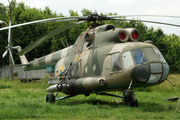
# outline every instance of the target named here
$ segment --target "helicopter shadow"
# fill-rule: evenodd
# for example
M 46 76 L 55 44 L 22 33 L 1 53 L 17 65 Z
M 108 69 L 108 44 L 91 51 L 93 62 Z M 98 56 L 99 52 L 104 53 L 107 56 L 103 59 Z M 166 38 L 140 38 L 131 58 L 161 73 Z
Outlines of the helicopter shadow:
M 165 109 L 169 107 L 167 106 L 165 106 L 161 104 L 153 102 L 142 102 L 140 103 L 139 104 L 139 109 L 140 109 L 144 112 L 162 112 L 167 110 Z
M 121 100 L 117 100 L 113 101 L 115 100 L 109 101 L 108 101 L 97 99 L 89 99 L 85 100 L 72 100 L 74 101 L 70 100 L 66 100 L 66 101 L 61 100 L 57 101 L 57 105 L 61 105 L 59 106 L 64 105 L 71 106 L 83 104 L 94 105 L 105 105 L 113 107 L 111 108 L 116 108 L 121 106 L 125 106 L 124 103 L 121 102 Z
M 98 106 L 100 109 L 102 104 L 103 107 L 103 105 L 110 106 L 112 108 L 118 108 L 122 107 L 122 108 L 126 107 L 130 107 L 126 105 L 120 100 L 114 100 L 110 101 L 98 99 L 96 99 L 92 98 L 94 99 L 80 100 L 63 100 L 65 101 L 61 100 L 57 101 L 57 105 L 60 106 L 64 105 L 71 106 L 86 104 L 91 105 Z M 169 107 L 167 106 L 165 106 L 161 104 L 153 102 L 142 102 L 140 103 L 139 104 L 138 109 L 142 111 L 143 112 L 162 112 L 167 110 L 165 109 Z

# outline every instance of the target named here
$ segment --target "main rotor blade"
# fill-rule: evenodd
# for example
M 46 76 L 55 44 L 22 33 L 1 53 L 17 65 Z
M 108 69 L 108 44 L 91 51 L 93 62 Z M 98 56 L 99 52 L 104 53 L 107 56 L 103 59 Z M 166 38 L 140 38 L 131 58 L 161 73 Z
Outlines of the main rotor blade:
M 7 50 L 3 53 L 2 58 L 3 58 L 7 55 L 8 51 Z
M 167 17 L 176 18 L 180 18 L 180 16 L 176 16 L 164 15 L 116 15 L 112 16 L 107 16 L 107 18 L 111 18 L 124 17 L 139 17 L 137 16 L 142 17 Z
M 66 25 L 59 28 L 51 32 L 39 39 L 33 43 L 29 45 L 20 52 L 19 51 L 18 55 L 24 55 L 25 54 L 39 45 L 48 39 L 54 36 L 55 35 L 60 33 L 64 31 L 65 30 L 77 25 L 86 22 L 84 21 L 80 21 L 82 22 L 78 22 Z
M 77 21 L 79 19 L 75 18 L 73 19 L 67 19 L 59 20 L 49 21 L 41 22 L 43 23 L 56 22 L 60 22 L 73 21 Z
M 40 20 L 28 22 L 20 24 L 15 25 L 2 28 L 0 28 L 0 31 L 3 30 L 11 28 L 15 28 L 16 27 L 28 25 L 36 23 L 42 23 L 47 21 L 51 21 L 61 19 L 67 19 L 74 18 L 74 22 L 75 21 L 79 19 L 86 19 L 89 17 L 85 16 L 75 16 L 71 17 L 63 17 L 53 18 Z M 73 19 L 69 20 L 69 21 L 73 21 L 71 20 Z M 61 22 L 63 22 L 62 20 Z
M 160 24 L 173 26 L 180 27 L 180 25 L 168 23 L 160 22 L 155 21 L 141 20 L 130 19 L 116 18 L 110 18 L 110 20 L 116 20 L 129 21 L 137 21 L 144 22 L 153 23 Z

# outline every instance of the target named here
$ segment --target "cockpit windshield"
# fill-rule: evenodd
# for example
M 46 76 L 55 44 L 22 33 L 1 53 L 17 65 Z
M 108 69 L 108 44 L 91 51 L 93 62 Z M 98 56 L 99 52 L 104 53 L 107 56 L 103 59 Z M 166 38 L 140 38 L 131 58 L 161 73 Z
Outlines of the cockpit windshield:
M 122 56 L 124 68 L 127 69 L 134 66 L 135 65 L 141 64 L 149 61 L 150 62 L 161 61 L 165 63 L 166 63 L 165 59 L 164 58 L 160 52 L 157 48 L 147 47 L 143 48 L 140 48 L 129 51 L 127 51 L 122 54 L 124 56 Z
M 136 65 L 138 66 L 134 68 L 134 72 L 135 71 L 133 75 L 135 75 L 136 78 L 134 79 L 137 79 L 142 82 L 153 83 L 157 83 L 157 82 L 165 80 L 167 78 L 169 71 L 169 67 L 161 53 L 156 47 L 151 47 L 147 46 L 149 47 L 137 48 L 136 48 L 132 50 L 126 51 L 123 54 L 122 52 L 122 57 L 124 68 L 124 69 L 128 69 Z
M 158 57 L 162 62 L 166 62 L 160 51 L 156 48 L 154 48 L 155 51 Z
M 166 63 L 166 62 L 160 51 L 156 48 L 146 47 L 148 48 L 143 48 L 146 55 L 149 61 L 161 61 L 165 63 Z M 158 60 L 158 58 L 159 58 L 159 59 Z
M 136 50 L 132 50 L 133 56 L 134 54 L 135 63 L 137 64 L 141 64 L 147 62 L 146 58 L 145 58 L 144 54 L 141 49 L 134 49 Z

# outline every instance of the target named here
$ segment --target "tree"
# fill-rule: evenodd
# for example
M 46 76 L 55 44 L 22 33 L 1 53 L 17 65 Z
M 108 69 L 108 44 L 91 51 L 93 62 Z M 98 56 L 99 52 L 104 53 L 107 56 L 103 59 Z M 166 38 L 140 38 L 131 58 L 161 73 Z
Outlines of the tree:
M 180 55 L 179 57 L 180 49 L 180 37 L 174 34 L 170 35 L 166 35 L 160 28 L 156 29 L 152 28 L 148 28 L 144 23 L 137 21 L 130 21 L 110 20 L 105 22 L 105 24 L 112 24 L 119 28 L 135 28 L 139 30 L 142 34 L 141 41 L 152 40 L 162 53 L 169 65 L 172 73 L 180 73 Z M 20 27 L 12 29 L 13 39 L 13 47 L 18 45 L 24 48 L 28 45 L 42 37 L 52 31 L 58 28 L 63 26 L 75 22 L 69 21 L 67 22 L 58 22 L 48 23 L 34 24 Z M 73 45 L 76 40 L 80 34 L 88 28 L 87 24 L 84 23 L 66 30 L 60 34 L 54 36 L 37 47 L 31 51 L 26 55 L 29 61 L 35 59 L 33 58 L 38 58 L 49 53 L 54 52 L 63 48 L 61 40 L 67 40 L 70 45 Z M 22 2 L 20 3 L 14 2 L 12 8 L 13 12 L 12 13 L 12 25 L 33 21 L 43 19 L 59 17 L 63 17 L 62 13 L 57 14 L 52 12 L 48 6 L 43 10 L 27 6 Z M 1 54 L 5 51 L 5 47 L 7 44 L 8 32 L 9 31 L 5 30 L 0 32 L 0 52 Z M 9 19 L 8 14 L 8 7 L 1 3 L 0 4 L 0 15 L 1 13 L 0 19 L 8 23 Z M 92 11 L 85 8 L 81 10 L 83 16 L 86 16 L 92 13 Z M 0 65 L 4 65 L 8 63 L 7 57 L 0 60 Z M 70 16 L 79 16 L 78 13 L 70 9 L 69 12 Z M 15 56 L 14 59 L 16 63 L 20 63 L 18 56 Z M 106 15 L 117 15 L 117 13 L 106 13 Z M 14 52 L 14 56 L 15 55 L 18 52 Z M 103 14 L 101 11 L 101 15 Z
M 91 13 L 93 12 L 88 9 L 85 8 L 81 10 L 81 12 L 83 16 L 87 16 L 91 14 L 93 14 Z
M 0 15 L 3 16 L 4 16 L 5 12 L 6 12 L 6 8 L 3 3 L 0 3 Z
M 9 32 L 5 31 L 0 31 L 0 53 L 3 54 L 6 49 L 4 45 L 8 44 L 7 43 L 8 34 L 7 33 Z M 8 22 L 9 20 L 9 16 L 8 18 L 7 10 L 8 10 L 6 6 L 5 7 L 3 3 L 0 3 L 0 20 L 2 20 L 6 22 L 6 23 L 10 23 Z M 1 58 L 0 63 L 0 65 L 4 65 L 4 64 L 8 63 L 9 59 L 8 61 L 8 58 L 4 59 Z
M 163 40 L 166 42 L 167 51 L 165 55 L 165 58 L 169 64 L 169 65 L 171 69 L 171 73 L 180 73 L 180 54 L 179 56 L 180 50 L 180 37 L 174 34 L 170 35 L 172 34 L 168 35 L 167 34 Z
M 24 26 L 19 27 L 15 28 L 12 29 L 13 39 L 13 46 L 17 46 L 18 45 L 24 48 L 31 43 L 42 37 L 51 31 L 65 24 L 61 23 L 43 23 L 41 24 L 35 24 Z M 50 7 L 45 7 L 45 10 L 38 9 L 36 8 L 32 8 L 28 6 L 24 6 L 26 5 L 22 2 L 20 3 L 15 3 L 17 2 L 13 3 L 12 21 L 12 25 L 28 22 L 32 21 L 37 20 L 55 17 L 59 17 L 58 16 L 56 13 L 52 13 L 52 11 L 48 8 Z M 28 60 L 32 60 L 35 58 L 37 58 L 50 53 L 51 43 L 52 37 L 51 39 L 45 42 L 41 45 L 31 51 L 27 54 L 26 55 L 28 59 Z M 8 31 L 6 30 L 2 31 L 1 30 L 0 39 L 0 45 L 2 45 L 4 46 L 0 47 L 1 54 L 2 53 L 5 51 L 5 45 L 7 45 L 7 39 Z M 0 13 L 4 16 L 0 16 L 0 19 L 7 22 L 8 24 L 8 9 L 5 9 L 4 5 L 1 2 L 0 6 L 1 5 L 0 9 L 1 9 L 5 10 Z M 9 63 L 6 56 L 4 60 L 3 58 L 0 62 L 1 65 Z M 20 63 L 18 56 L 14 56 L 15 63 Z M 58 39 L 59 36 L 55 36 L 54 39 Z M 39 51 L 43 52 L 41 53 L 43 54 L 39 54 Z M 14 51 L 14 55 L 15 54 L 18 52 Z

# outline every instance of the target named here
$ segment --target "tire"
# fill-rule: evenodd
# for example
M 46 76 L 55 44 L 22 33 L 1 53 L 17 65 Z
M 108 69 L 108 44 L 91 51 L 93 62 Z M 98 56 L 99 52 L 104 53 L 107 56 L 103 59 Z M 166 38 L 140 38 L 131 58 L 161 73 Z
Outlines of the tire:
M 133 107 L 132 94 L 133 93 L 129 90 L 125 90 L 123 93 L 123 94 L 125 97 L 123 101 L 125 102 L 125 104 L 131 107 Z
M 125 104 L 131 107 L 138 107 L 138 103 L 137 99 L 133 99 L 132 95 L 132 91 L 128 90 L 125 90 L 123 93 L 123 95 L 126 97 L 122 100 L 126 103 Z
M 53 93 L 48 93 L 46 97 L 46 102 L 53 103 L 55 102 L 55 97 Z

